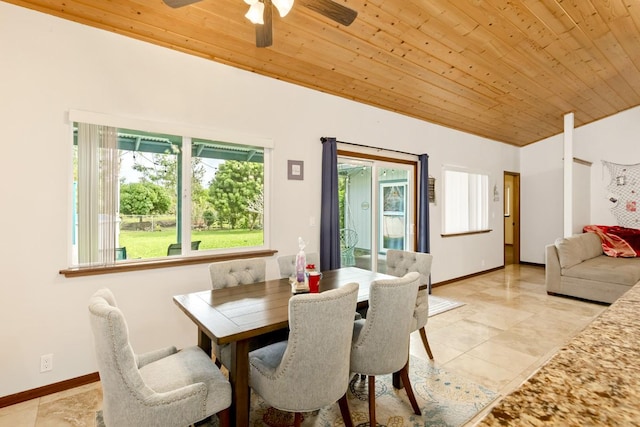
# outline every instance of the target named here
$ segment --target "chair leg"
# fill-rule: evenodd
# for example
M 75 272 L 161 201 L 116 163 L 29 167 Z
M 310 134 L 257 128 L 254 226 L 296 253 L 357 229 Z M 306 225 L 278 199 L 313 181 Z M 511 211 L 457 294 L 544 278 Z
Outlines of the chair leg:
M 429 359 L 433 360 L 434 358 L 432 353 L 427 339 L 425 327 L 424 326 L 418 330 L 420 331 L 419 332 L 424 346 L 428 355 Z
M 299 427 L 301 426 L 302 418 L 302 414 L 298 412 L 297 411 L 294 415 L 294 427 Z
M 217 413 L 218 418 L 220 427 L 230 427 L 230 408 L 227 408 Z
M 346 391 L 345 393 L 339 400 L 339 405 L 345 427 L 353 427 L 353 424 L 348 404 Z
M 369 426 L 376 426 L 375 407 L 375 376 L 369 374 L 368 378 L 369 404 L 369 420 L 370 418 Z
M 408 363 L 401 369 L 400 374 L 401 378 L 408 397 L 415 414 L 417 415 L 421 415 L 421 411 L 418 405 L 413 392 L 409 377 Z

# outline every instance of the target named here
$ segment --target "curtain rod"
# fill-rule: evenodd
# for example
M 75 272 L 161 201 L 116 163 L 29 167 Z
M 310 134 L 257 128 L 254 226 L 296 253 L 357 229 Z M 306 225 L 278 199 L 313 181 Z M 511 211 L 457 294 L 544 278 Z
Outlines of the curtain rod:
M 336 139 L 337 144 L 338 143 L 355 146 L 372 149 L 398 153 L 408 155 L 414 156 L 418 157 L 419 155 L 414 153 L 406 152 L 403 151 L 376 147 L 360 144 L 341 141 L 340 141 Z M 321 137 L 319 141 L 324 142 L 329 138 L 325 137 Z

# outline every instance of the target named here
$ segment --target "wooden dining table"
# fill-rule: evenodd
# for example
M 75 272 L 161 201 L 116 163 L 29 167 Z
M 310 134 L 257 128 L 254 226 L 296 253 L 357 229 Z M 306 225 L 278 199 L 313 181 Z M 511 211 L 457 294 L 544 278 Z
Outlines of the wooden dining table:
M 212 351 L 212 341 L 219 345 L 231 344 L 231 361 L 228 367 L 229 379 L 232 386 L 232 406 L 231 411 L 232 425 L 241 426 L 248 426 L 250 409 L 249 380 L 249 363 L 248 356 L 252 342 L 279 331 L 287 333 L 288 325 L 288 308 L 289 300 L 293 294 L 289 279 L 277 279 L 256 283 L 174 296 L 174 301 L 178 306 L 198 327 L 198 345 L 210 355 Z M 320 292 L 338 288 L 348 283 L 355 282 L 359 283 L 358 308 L 366 308 L 368 304 L 370 283 L 375 280 L 394 278 L 393 276 L 353 267 L 347 267 L 324 272 L 320 284 Z

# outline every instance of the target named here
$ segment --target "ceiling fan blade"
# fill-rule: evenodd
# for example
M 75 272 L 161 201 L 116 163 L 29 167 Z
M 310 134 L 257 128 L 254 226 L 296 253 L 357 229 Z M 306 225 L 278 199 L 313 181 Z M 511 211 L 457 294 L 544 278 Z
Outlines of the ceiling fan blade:
M 273 42 L 272 31 L 272 5 L 271 0 L 263 0 L 265 6 L 263 18 L 265 24 L 256 24 L 256 46 L 260 48 L 263 47 L 267 47 L 271 46 Z
M 337 22 L 348 27 L 355 19 L 357 15 L 357 12 L 347 7 L 330 0 L 299 0 L 300 4 Z
M 163 0 L 164 3 L 169 6 L 173 8 L 178 8 L 184 6 L 201 1 L 202 0 Z

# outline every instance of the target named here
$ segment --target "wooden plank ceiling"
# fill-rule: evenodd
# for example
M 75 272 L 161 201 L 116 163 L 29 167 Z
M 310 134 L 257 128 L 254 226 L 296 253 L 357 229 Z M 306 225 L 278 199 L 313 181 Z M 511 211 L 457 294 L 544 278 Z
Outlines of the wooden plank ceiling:
M 273 16 L 273 46 L 256 49 L 254 27 L 244 16 L 248 6 L 243 0 L 205 0 L 174 10 L 160 0 L 8 0 L 7 2 L 128 36 L 381 108 L 517 146 L 523 146 L 563 132 L 563 114 L 574 111 L 576 127 L 609 116 L 640 104 L 640 0 L 335 0 L 357 11 L 358 17 L 349 27 L 341 26 L 298 3 L 285 18 Z

